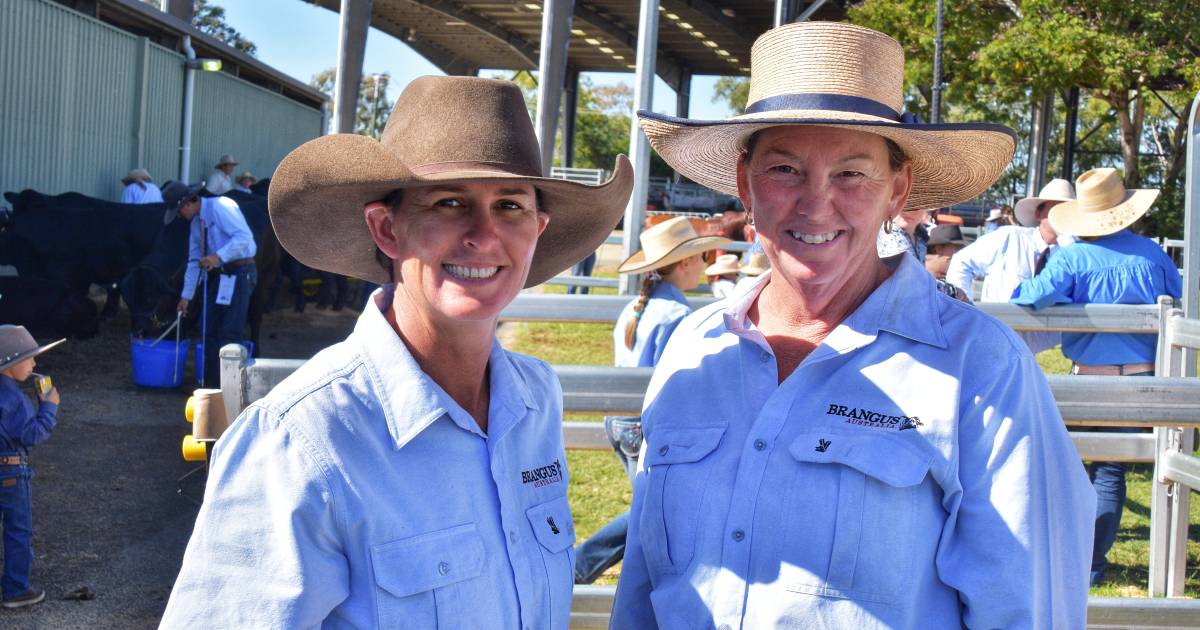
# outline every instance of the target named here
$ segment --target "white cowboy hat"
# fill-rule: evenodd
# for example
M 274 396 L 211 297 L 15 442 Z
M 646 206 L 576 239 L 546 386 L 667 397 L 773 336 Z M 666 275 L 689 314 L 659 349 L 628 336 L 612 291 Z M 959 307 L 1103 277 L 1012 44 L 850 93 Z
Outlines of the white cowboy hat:
M 229 164 L 236 166 L 239 163 L 229 154 L 223 155 L 215 166 L 216 169 L 224 165 Z
M 1050 210 L 1049 217 L 1051 225 L 1057 232 L 1084 237 L 1109 235 L 1126 228 L 1147 212 L 1159 195 L 1159 189 L 1145 189 L 1127 190 L 1118 171 L 1113 168 L 1101 168 L 1086 171 L 1076 181 L 1077 199 L 1058 204 Z
M 884 34 L 859 26 L 829 22 L 805 22 L 785 25 L 763 33 L 752 46 L 750 90 L 746 113 L 723 120 L 690 120 L 639 110 L 639 122 L 653 147 L 670 166 L 689 179 L 724 193 L 737 195 L 736 164 L 750 137 L 757 131 L 777 125 L 811 125 L 849 129 L 880 135 L 895 142 L 912 162 L 913 186 L 906 208 L 934 208 L 950 206 L 975 197 L 994 182 L 1012 160 L 1017 135 L 1006 126 L 984 123 L 922 124 L 903 110 L 903 53 L 899 43 Z
M 741 272 L 749 276 L 758 276 L 770 269 L 770 263 L 765 253 L 760 251 L 749 252 L 747 262 L 740 267 Z
M 642 232 L 639 239 L 642 248 L 627 259 L 617 268 L 619 273 L 637 273 L 657 269 L 697 254 L 729 245 L 732 241 L 728 238 L 716 236 L 699 236 L 686 217 L 674 217 Z
M 65 338 L 40 346 L 24 326 L 16 325 L 0 325 L 0 370 L 6 369 L 11 366 L 30 357 L 36 356 L 66 341 Z
M 740 272 L 739 259 L 736 254 L 724 254 L 717 257 L 715 263 L 708 266 L 704 271 L 705 276 L 717 276 L 731 274 L 736 274 Z
M 128 185 L 134 182 L 148 182 L 152 181 L 152 177 L 146 169 L 142 168 L 136 168 L 129 171 L 128 173 L 121 181 L 124 185 Z
M 1036 217 L 1037 207 L 1042 203 L 1048 201 L 1066 202 L 1076 199 L 1075 189 L 1068 180 L 1056 178 L 1046 184 L 1040 191 L 1037 196 L 1021 199 L 1014 205 L 1014 213 L 1019 223 L 1024 226 L 1033 226 L 1037 224 Z

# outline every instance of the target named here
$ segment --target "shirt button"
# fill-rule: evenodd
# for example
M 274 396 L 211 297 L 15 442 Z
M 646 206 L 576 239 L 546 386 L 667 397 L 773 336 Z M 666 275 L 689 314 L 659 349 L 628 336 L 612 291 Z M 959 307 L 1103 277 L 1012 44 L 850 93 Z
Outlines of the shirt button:
M 667 454 L 669 450 L 669 446 L 667 445 L 663 445 L 658 451 L 659 455 L 665 455 Z
M 760 362 L 764 362 L 764 363 L 770 360 L 770 354 L 764 351 L 760 354 Z
M 765 440 L 761 439 L 756 439 L 754 443 L 754 448 L 759 451 L 766 449 L 766 444 Z
M 447 575 L 449 573 L 450 569 L 448 562 L 443 561 L 438 564 L 438 573 L 443 576 Z
M 510 531 L 508 534 L 510 543 L 515 543 L 519 540 L 515 531 Z
M 732 532 L 732 537 L 734 541 L 739 542 L 743 540 L 745 536 L 744 531 L 740 529 L 737 529 Z

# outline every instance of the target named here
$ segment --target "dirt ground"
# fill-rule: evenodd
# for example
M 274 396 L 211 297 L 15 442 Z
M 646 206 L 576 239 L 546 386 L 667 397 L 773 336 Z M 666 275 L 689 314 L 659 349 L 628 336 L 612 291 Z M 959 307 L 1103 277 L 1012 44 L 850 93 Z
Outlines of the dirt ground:
M 181 459 L 180 442 L 190 429 L 183 416 L 184 401 L 195 386 L 189 365 L 183 386 L 176 390 L 141 388 L 132 383 L 127 313 L 123 311 L 117 318 L 102 325 L 100 336 L 86 341 L 72 340 L 40 357 L 37 371 L 51 375 L 62 396 L 57 427 L 50 439 L 32 452 L 35 558 L 32 578 L 35 586 L 46 589 L 46 603 L 20 610 L 0 610 L 0 629 L 122 628 L 156 628 L 178 569 L 199 506 L 178 492 L 178 479 L 197 466 Z M 277 358 L 307 358 L 320 349 L 344 338 L 352 328 L 357 313 L 351 310 L 335 314 L 310 308 L 304 315 L 281 311 L 266 316 L 261 340 L 262 356 Z M 203 490 L 202 473 L 183 484 L 186 493 L 199 499 Z M 91 601 L 63 599 L 84 586 L 96 595 Z

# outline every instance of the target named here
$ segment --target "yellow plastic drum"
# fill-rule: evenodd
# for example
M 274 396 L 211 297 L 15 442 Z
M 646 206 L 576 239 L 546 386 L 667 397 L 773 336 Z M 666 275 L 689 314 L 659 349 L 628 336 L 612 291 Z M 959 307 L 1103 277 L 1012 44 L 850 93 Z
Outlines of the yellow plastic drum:
M 182 456 L 185 461 L 194 462 L 201 462 L 207 460 L 207 453 L 204 443 L 195 439 L 193 435 L 186 435 L 183 440 L 182 445 Z

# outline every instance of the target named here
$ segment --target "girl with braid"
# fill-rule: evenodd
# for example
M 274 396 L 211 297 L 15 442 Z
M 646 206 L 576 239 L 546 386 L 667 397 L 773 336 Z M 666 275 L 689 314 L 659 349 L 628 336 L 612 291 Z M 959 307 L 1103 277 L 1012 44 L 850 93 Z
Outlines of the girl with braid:
M 701 256 L 704 252 L 727 246 L 731 240 L 716 236 L 699 236 L 686 217 L 676 217 L 647 229 L 640 236 L 641 250 L 622 263 L 617 270 L 622 273 L 645 273 L 639 296 L 626 306 L 618 319 L 613 334 L 616 367 L 655 367 L 673 330 L 692 311 L 683 292 L 698 287 L 705 264 Z M 576 549 L 575 583 L 589 584 L 623 558 L 628 524 L 628 512 L 619 515 Z M 628 471 L 635 471 L 637 446 L 640 442 L 640 423 L 637 418 L 611 418 L 606 418 L 606 428 L 617 454 Z M 617 431 L 615 422 L 623 423 L 624 429 Z M 634 432 L 636 437 L 613 434 Z

